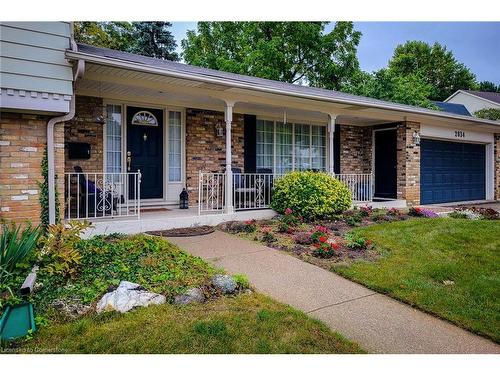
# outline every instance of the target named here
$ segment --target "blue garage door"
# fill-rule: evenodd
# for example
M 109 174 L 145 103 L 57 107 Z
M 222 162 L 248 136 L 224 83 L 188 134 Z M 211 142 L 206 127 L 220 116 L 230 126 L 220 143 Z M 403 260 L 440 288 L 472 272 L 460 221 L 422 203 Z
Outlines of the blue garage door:
M 478 200 L 485 199 L 485 145 L 451 142 L 422 139 L 421 144 L 421 204 L 441 203 L 448 202 Z

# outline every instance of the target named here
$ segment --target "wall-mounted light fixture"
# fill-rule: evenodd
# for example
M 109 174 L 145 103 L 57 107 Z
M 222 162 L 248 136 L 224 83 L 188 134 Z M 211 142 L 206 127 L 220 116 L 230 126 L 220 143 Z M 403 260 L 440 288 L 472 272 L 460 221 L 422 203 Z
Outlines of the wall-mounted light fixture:
M 219 122 L 218 121 L 215 125 L 215 135 L 218 137 L 224 137 L 224 126 Z
M 420 144 L 420 134 L 419 132 L 415 130 L 413 133 L 413 143 L 417 146 L 421 145 Z

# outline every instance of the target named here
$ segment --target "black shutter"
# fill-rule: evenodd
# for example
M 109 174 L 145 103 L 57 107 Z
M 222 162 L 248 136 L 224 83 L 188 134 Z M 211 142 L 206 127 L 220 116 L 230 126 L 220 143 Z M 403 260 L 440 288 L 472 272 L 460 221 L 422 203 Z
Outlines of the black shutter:
M 334 141 L 334 173 L 339 174 L 340 174 L 340 124 L 335 124 Z
M 244 172 L 249 173 L 256 173 L 256 115 L 249 115 L 245 114 L 244 117 Z

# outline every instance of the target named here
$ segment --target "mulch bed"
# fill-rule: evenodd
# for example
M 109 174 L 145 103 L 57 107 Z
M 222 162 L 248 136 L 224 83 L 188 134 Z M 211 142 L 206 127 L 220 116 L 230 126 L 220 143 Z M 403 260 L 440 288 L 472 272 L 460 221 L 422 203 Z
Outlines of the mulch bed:
M 173 229 L 167 230 L 153 231 L 149 231 L 145 233 L 156 236 L 165 237 L 188 237 L 206 235 L 214 232 L 216 227 L 208 226 L 196 226 L 198 227 L 193 227 Z

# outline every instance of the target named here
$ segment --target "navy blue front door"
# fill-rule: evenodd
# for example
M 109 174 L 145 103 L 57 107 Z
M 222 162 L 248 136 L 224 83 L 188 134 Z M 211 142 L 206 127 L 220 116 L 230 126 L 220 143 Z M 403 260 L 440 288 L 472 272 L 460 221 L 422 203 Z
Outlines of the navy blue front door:
M 395 199 L 397 196 L 397 136 L 396 129 L 375 131 L 375 197 L 380 198 Z
M 127 107 L 127 154 L 130 158 L 130 168 L 127 168 L 129 172 L 136 172 L 140 169 L 142 176 L 141 180 L 140 195 L 141 199 L 163 198 L 163 110 L 138 107 Z M 134 189 L 130 189 L 129 199 L 134 199 Z M 135 120 L 133 118 L 138 114 Z
M 480 200 L 485 199 L 485 145 L 423 139 L 421 143 L 421 204 L 442 203 L 447 202 Z

